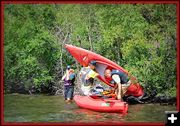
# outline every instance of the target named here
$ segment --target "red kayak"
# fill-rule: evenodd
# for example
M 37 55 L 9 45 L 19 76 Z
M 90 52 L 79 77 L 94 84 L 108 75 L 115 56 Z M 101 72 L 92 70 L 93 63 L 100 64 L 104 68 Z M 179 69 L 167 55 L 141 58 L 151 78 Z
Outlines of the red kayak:
M 113 112 L 126 113 L 128 109 L 128 104 L 125 102 L 119 101 L 121 100 L 109 99 L 104 99 L 97 97 L 89 96 L 85 96 L 75 95 L 74 98 L 75 101 L 78 106 L 82 108 L 89 109 L 94 111 L 105 112 Z
M 126 74 L 128 74 L 128 71 L 127 71 L 123 68 L 112 61 L 100 55 L 90 51 L 71 45 L 66 44 L 65 47 L 74 58 L 83 66 L 88 66 L 88 65 L 91 60 L 95 60 L 97 65 L 96 66 L 96 70 L 99 74 L 98 78 L 102 81 L 108 85 L 112 87 L 114 87 L 114 84 L 111 84 L 108 79 L 104 77 L 104 72 L 106 68 L 111 69 L 116 69 L 121 71 L 125 73 Z M 128 88 L 126 94 L 127 95 L 132 95 L 137 97 L 142 95 L 143 93 L 143 89 L 141 85 L 139 84 L 131 84 Z

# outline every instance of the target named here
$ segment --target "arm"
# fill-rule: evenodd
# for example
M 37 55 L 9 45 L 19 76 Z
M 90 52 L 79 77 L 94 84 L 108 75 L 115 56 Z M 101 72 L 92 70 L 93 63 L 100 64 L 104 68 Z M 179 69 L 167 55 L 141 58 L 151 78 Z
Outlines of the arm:
M 121 89 L 122 91 L 121 85 L 121 81 L 119 75 L 113 75 L 112 77 L 116 84 L 117 85 L 114 87 L 118 89 L 117 94 L 117 98 L 121 100 Z
M 122 90 L 122 87 L 120 83 L 117 84 L 118 86 L 117 99 L 121 100 L 122 98 L 121 94 Z
M 66 74 L 64 74 L 61 80 L 64 80 L 66 76 Z
M 64 77 L 68 77 L 66 79 L 69 80 L 69 73 L 67 69 L 66 72 L 62 78 L 61 80 L 63 80 L 66 78 Z
M 66 79 L 69 80 L 69 70 L 66 70 Z
M 112 93 L 115 93 L 115 91 L 118 87 L 118 85 L 116 83 L 113 89 L 112 88 Z

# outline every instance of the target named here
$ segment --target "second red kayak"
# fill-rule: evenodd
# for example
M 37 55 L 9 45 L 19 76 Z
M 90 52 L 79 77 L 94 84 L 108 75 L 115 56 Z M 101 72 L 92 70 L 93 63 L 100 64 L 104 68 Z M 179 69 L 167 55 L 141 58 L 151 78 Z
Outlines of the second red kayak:
M 104 99 L 96 97 L 86 96 L 75 95 L 74 98 L 75 101 L 78 106 L 82 108 L 89 109 L 94 111 L 105 112 L 111 112 L 126 113 L 128 110 L 128 104 L 125 102 L 119 100 L 111 99 Z

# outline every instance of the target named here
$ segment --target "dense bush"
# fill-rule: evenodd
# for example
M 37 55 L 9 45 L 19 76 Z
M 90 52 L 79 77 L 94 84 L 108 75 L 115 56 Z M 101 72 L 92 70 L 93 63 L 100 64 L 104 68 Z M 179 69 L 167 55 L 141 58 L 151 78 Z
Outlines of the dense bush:
M 114 61 L 129 71 L 132 75 L 136 76 L 141 84 L 149 91 L 156 89 L 161 94 L 176 95 L 176 20 L 176 4 L 101 4 L 97 5 L 89 4 L 69 4 L 65 5 L 61 4 L 6 4 L 4 10 L 4 65 L 5 91 L 10 90 L 14 85 L 21 86 L 26 90 L 33 86 L 42 93 L 42 86 L 50 87 L 50 85 L 58 83 L 64 71 L 65 65 L 74 63 L 73 59 L 63 47 L 64 43 L 69 43 L 87 49 L 91 50 Z M 80 67 L 76 64 L 75 64 L 77 69 Z

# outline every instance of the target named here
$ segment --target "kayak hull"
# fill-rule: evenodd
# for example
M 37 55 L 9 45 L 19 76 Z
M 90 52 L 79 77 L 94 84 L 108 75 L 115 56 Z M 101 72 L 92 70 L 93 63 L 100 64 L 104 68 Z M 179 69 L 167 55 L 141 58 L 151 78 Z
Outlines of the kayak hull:
M 82 108 L 91 110 L 101 112 L 110 112 L 125 113 L 128 111 L 128 104 L 125 102 L 119 100 L 111 99 L 105 99 L 97 98 L 93 98 L 89 96 L 85 96 L 75 95 L 74 98 L 74 100 L 78 106 Z
M 85 67 L 88 66 L 88 65 L 91 60 L 95 60 L 97 63 L 99 67 L 104 66 L 103 68 L 105 69 L 105 68 L 109 67 L 113 69 L 117 69 L 120 70 L 126 74 L 128 74 L 128 73 L 125 69 L 118 65 L 114 62 L 100 55 L 85 49 L 74 46 L 73 45 L 65 44 L 65 47 L 69 52 L 81 65 Z M 100 76 L 98 76 L 99 79 L 108 85 L 112 87 L 114 87 L 114 85 L 110 84 L 104 77 L 104 73 L 100 74 Z
M 95 60 L 96 62 L 96 72 L 100 73 L 99 74 L 98 79 L 110 86 L 113 87 L 115 87 L 115 85 L 110 83 L 111 82 L 104 77 L 104 73 L 105 69 L 109 68 L 110 69 L 116 69 L 121 71 L 128 75 L 129 73 L 125 69 L 118 65 L 114 62 L 100 55 L 85 49 L 81 48 L 71 45 L 66 44 L 65 47 L 74 58 L 83 66 L 88 66 L 88 64 L 91 60 Z M 138 97 L 142 95 L 143 93 L 143 89 L 141 85 L 137 84 L 133 85 L 133 83 L 130 88 L 127 89 L 127 93 L 124 95 L 132 95 L 136 97 Z M 133 79 L 136 80 L 136 78 Z

